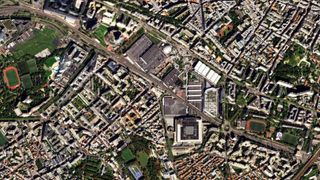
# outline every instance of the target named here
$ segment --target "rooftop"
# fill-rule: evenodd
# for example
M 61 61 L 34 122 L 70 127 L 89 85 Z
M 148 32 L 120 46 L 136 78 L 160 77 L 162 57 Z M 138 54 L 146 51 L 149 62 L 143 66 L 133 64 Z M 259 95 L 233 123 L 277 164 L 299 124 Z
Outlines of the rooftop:
M 146 35 L 143 35 L 140 39 L 135 42 L 130 49 L 126 52 L 129 58 L 137 63 L 144 71 L 148 72 L 153 69 L 160 65 L 165 59 L 166 57 L 165 55 L 157 45 L 153 43 L 152 42 Z

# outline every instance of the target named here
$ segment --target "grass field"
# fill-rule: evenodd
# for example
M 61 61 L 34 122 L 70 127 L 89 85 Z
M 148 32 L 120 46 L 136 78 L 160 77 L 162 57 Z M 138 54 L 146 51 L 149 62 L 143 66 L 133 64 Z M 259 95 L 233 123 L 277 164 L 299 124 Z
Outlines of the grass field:
M 31 38 L 21 43 L 16 45 L 14 50 L 13 55 L 15 58 L 19 59 L 25 55 L 28 54 L 33 56 L 45 49 L 47 48 L 51 51 L 53 51 L 54 50 L 56 46 L 56 42 L 55 42 L 59 35 L 57 31 L 47 28 L 42 29 L 44 30 L 35 30 L 34 33 Z
M 35 59 L 31 59 L 27 61 L 27 64 L 29 68 L 30 73 L 34 73 L 38 71 L 38 66 L 37 68 L 36 60 Z
M 252 131 L 256 132 L 261 133 L 265 132 L 266 128 L 266 124 L 263 122 L 253 120 L 249 120 L 247 123 L 247 127 L 246 128 L 250 130 L 251 131 Z
M 31 82 L 31 77 L 28 73 L 27 75 L 21 76 L 21 78 L 22 84 L 25 89 L 30 89 L 33 85 L 32 80 Z
M 55 57 L 50 57 L 46 59 L 44 63 L 46 66 L 47 67 L 49 68 L 52 67 L 52 66 L 56 61 Z
M 0 132 L 0 146 L 4 146 L 7 142 L 7 140 L 5 136 Z
M 129 148 L 125 148 L 121 153 L 121 157 L 125 162 L 126 163 L 134 159 L 135 159 L 135 157 L 131 150 Z
M 7 76 L 9 81 L 8 80 L 9 86 L 14 86 L 19 84 L 19 80 L 17 75 L 15 71 L 13 70 L 8 70 L 6 73 Z
M 138 158 L 137 156 L 137 158 L 139 162 L 142 167 L 146 167 L 147 166 L 149 157 L 147 153 L 143 151 L 141 151 L 137 153 Z
M 291 145 L 296 146 L 298 143 L 299 138 L 296 136 L 289 133 L 284 133 L 282 139 L 283 142 Z
M 4 71 L 4 80 L 6 83 L 8 87 L 8 88 L 13 90 L 20 86 L 20 81 L 17 69 L 15 67 L 11 66 L 9 67 L 7 67 Z
M 107 30 L 108 27 L 105 25 L 100 25 L 94 32 L 93 34 L 99 41 L 102 45 L 106 45 L 104 40 L 105 36 L 108 32 L 108 28 Z

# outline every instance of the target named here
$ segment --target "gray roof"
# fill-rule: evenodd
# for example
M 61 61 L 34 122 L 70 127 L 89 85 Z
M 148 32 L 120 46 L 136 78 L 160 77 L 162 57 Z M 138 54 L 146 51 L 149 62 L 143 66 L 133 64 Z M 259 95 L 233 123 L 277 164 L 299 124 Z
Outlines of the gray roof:
M 158 66 L 164 61 L 166 57 L 165 55 L 157 45 L 153 44 L 141 57 L 137 63 L 147 72 L 151 70 L 156 68 Z
M 167 96 L 163 98 L 163 105 L 164 115 L 166 116 L 170 116 L 185 115 L 186 113 L 186 107 L 184 103 L 175 99 L 174 98 L 170 96 Z
M 198 118 L 197 117 L 189 116 L 181 116 L 183 117 L 179 117 L 175 118 L 175 128 L 177 128 L 177 124 L 180 124 L 181 126 L 181 132 L 180 130 L 181 135 L 181 139 L 183 140 L 187 140 L 198 139 L 199 137 L 199 124 L 197 121 Z
M 135 60 L 133 61 L 138 61 L 145 51 L 153 44 L 152 41 L 146 36 L 144 35 L 134 43 L 126 53 L 130 59 Z
M 179 76 L 179 72 L 178 70 L 174 68 L 173 70 L 172 70 L 162 79 L 164 83 L 170 86 L 175 86 L 175 84 L 179 79 L 178 74 Z
M 160 65 L 162 62 L 166 57 L 165 55 L 157 45 L 152 43 L 152 41 L 145 35 L 143 35 L 140 39 L 136 41 L 126 53 L 130 59 L 134 60 L 144 71 L 148 72 L 153 69 Z

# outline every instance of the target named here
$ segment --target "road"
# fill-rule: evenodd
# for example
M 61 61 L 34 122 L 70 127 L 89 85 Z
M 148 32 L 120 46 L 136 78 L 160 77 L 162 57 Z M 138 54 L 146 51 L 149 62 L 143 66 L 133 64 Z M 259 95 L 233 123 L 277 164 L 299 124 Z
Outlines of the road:
M 313 165 L 315 161 L 319 158 L 320 154 L 320 148 L 318 148 L 318 150 L 311 156 L 307 162 L 298 172 L 293 178 L 293 180 L 299 180 L 304 176 L 306 172 L 310 167 L 311 166 Z
M 152 75 L 145 72 L 141 69 L 135 65 L 129 62 L 126 58 L 119 54 L 113 52 L 107 51 L 106 47 L 105 47 L 90 37 L 86 34 L 82 32 L 76 27 L 70 25 L 66 23 L 66 21 L 60 18 L 50 14 L 44 13 L 43 10 L 38 9 L 30 7 L 26 4 L 21 4 L 20 6 L 1 7 L 0 12 L 15 12 L 19 10 L 28 11 L 35 15 L 39 18 L 48 18 L 56 21 L 62 24 L 67 27 L 69 31 L 71 31 L 73 35 L 77 36 L 78 40 L 80 40 L 85 43 L 94 47 L 96 51 L 103 55 L 107 57 L 111 57 L 117 62 L 127 68 L 133 73 L 147 80 L 153 84 L 153 86 L 159 88 L 167 94 L 172 96 L 178 100 L 182 102 L 189 108 L 193 110 L 204 120 L 212 123 L 217 126 L 219 126 L 222 124 L 222 120 L 218 118 L 210 117 L 188 102 L 186 99 L 176 95 L 173 90 L 168 87 L 159 79 Z M 269 147 L 288 152 L 292 153 L 293 152 L 292 148 L 286 146 L 276 142 L 266 139 L 261 140 L 261 138 L 250 135 L 242 132 L 235 129 L 231 129 L 231 131 L 240 136 L 243 136 L 251 140 Z M 153 29 L 144 23 L 145 27 L 148 29 Z M 176 42 L 173 44 L 177 44 Z

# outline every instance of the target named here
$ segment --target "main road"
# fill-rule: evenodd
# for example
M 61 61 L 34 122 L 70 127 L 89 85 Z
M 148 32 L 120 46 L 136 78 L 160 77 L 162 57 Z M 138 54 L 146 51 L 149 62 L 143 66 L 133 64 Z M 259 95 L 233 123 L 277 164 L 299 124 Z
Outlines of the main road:
M 66 26 L 68 30 L 72 32 L 72 34 L 77 36 L 78 40 L 82 41 L 89 45 L 93 46 L 98 52 L 107 57 L 111 57 L 117 62 L 127 68 L 132 72 L 142 77 L 152 83 L 156 87 L 158 88 L 182 102 L 189 108 L 193 110 L 203 119 L 214 124 L 214 125 L 219 126 L 222 124 L 222 120 L 214 117 L 210 117 L 201 111 L 185 99 L 177 95 L 159 79 L 152 75 L 145 72 L 141 69 L 135 65 L 129 62 L 126 58 L 119 54 L 113 52 L 107 51 L 106 47 L 105 47 L 93 39 L 83 32 L 82 32 L 76 27 L 69 24 L 63 19 L 59 17 L 44 12 L 43 10 L 31 7 L 29 4 L 20 3 L 20 6 L 16 6 L 0 7 L 0 12 L 10 12 L 23 11 L 27 11 L 33 14 L 39 18 L 49 18 Z M 243 136 L 251 140 L 269 147 L 288 152 L 293 153 L 293 148 L 286 146 L 276 142 L 271 141 L 267 139 L 262 139 L 258 137 L 253 136 L 231 128 L 231 131 L 240 136 Z

